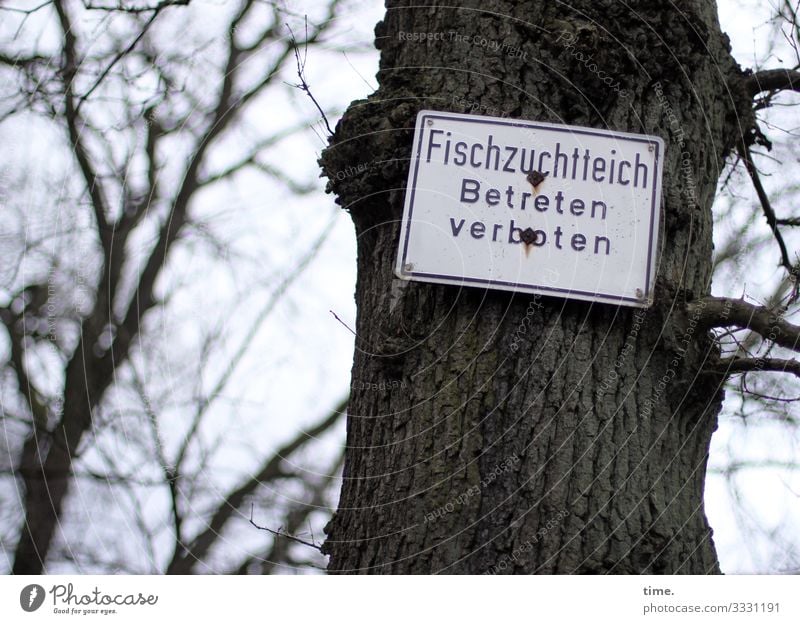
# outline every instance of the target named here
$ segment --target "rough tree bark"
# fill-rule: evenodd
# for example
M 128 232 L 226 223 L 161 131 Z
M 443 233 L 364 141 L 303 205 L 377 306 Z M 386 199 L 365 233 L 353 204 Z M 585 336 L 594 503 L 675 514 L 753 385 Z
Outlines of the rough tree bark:
M 624 2 L 613 0 L 577 0 L 571 3 L 493 0 L 453 7 L 388 0 L 386 18 L 376 27 L 376 44 L 381 52 L 378 92 L 351 104 L 320 160 L 339 203 L 351 214 L 358 235 L 357 337 L 340 508 L 327 528 L 331 571 L 382 573 L 716 573 L 720 570 L 702 499 L 707 458 L 722 399 L 721 378 L 702 371 L 719 354 L 685 305 L 709 294 L 712 250 L 712 203 L 724 160 L 753 128 L 751 93 L 718 23 L 715 3 L 704 0 Z M 666 141 L 661 251 L 654 305 L 642 316 L 633 309 L 467 288 L 400 282 L 393 275 L 415 115 L 422 107 L 468 113 L 477 105 L 482 113 L 659 135 Z M 410 41 L 400 33 L 444 33 L 440 40 Z M 336 174 L 367 163 L 362 175 Z M 464 44 L 474 36 L 498 45 Z M 619 82 L 621 89 L 610 88 L 606 75 Z

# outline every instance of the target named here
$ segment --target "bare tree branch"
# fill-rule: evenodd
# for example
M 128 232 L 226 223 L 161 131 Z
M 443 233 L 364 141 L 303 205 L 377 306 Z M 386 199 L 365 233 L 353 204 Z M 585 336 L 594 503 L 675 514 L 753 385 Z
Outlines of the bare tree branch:
M 25 311 L 16 316 L 9 308 L 0 308 L 0 320 L 7 329 L 10 343 L 10 362 L 16 375 L 20 394 L 25 397 L 33 419 L 34 437 L 46 433 L 49 414 L 45 400 L 30 380 L 25 363 L 25 342 L 27 334 L 26 328 L 33 320 L 26 317 Z
M 749 76 L 745 83 L 747 89 L 751 96 L 754 96 L 761 92 L 768 91 L 789 90 L 800 91 L 800 72 L 783 68 L 774 69 L 758 71 Z
M 160 0 L 157 4 L 150 6 L 127 6 L 121 3 L 111 6 L 91 3 L 84 0 L 84 5 L 87 10 L 104 11 L 110 12 L 135 14 L 153 12 L 158 12 L 168 7 L 175 6 L 186 6 L 190 4 L 191 0 Z
M 15 7 L 0 7 L 0 10 L 18 13 L 28 16 L 52 4 L 54 0 L 46 0 L 31 8 L 27 9 L 23 9 Z
M 253 518 L 253 505 L 251 505 L 251 509 L 249 521 L 251 525 L 260 530 L 266 531 L 272 534 L 277 538 L 284 538 L 315 549 L 321 552 L 321 545 L 301 539 L 300 538 L 280 529 L 278 530 L 274 530 L 267 527 L 258 525 Z
M 63 39 L 64 61 L 62 68 L 64 76 L 64 94 L 65 118 L 72 146 L 90 196 L 100 237 L 105 254 L 109 255 L 110 247 L 109 227 L 107 222 L 108 208 L 105 190 L 99 177 L 91 164 L 91 160 L 81 134 L 82 122 L 75 104 L 74 91 L 74 83 L 78 68 L 75 33 L 69 16 L 66 10 L 63 0 L 56 0 L 55 5 L 62 31 Z
M 687 304 L 687 311 L 690 316 L 698 321 L 700 325 L 706 328 L 726 328 L 735 327 L 749 329 L 757 333 L 763 338 L 781 347 L 800 352 L 800 327 L 789 322 L 784 319 L 785 312 L 779 309 L 771 309 L 750 304 L 741 299 L 735 299 L 716 297 L 706 297 Z
M 144 265 L 126 314 L 119 326 L 119 335 L 124 344 L 137 335 L 144 314 L 155 305 L 154 285 L 161 268 L 181 229 L 187 221 L 187 208 L 200 186 L 199 172 L 204 162 L 207 151 L 214 141 L 242 111 L 245 104 L 269 84 L 291 51 L 291 45 L 287 43 L 263 80 L 239 97 L 234 92 L 234 85 L 240 71 L 242 51 L 237 45 L 236 38 L 232 35 L 229 42 L 227 60 L 225 66 L 223 83 L 212 114 L 212 119 L 203 135 L 197 142 L 193 155 L 184 172 L 183 179 L 170 212 L 163 223 L 156 243 Z M 232 21 L 228 32 L 235 33 L 237 26 L 253 6 L 255 0 L 247 0 Z M 318 29 L 316 37 L 322 32 Z
M 86 102 L 91 95 L 102 83 L 117 63 L 132 51 L 145 35 L 157 18 L 162 8 L 166 6 L 172 6 L 172 3 L 164 5 L 163 2 L 160 8 L 154 9 L 153 13 L 140 30 L 128 46 L 118 52 L 106 67 L 101 72 L 93 84 L 80 97 L 75 108 L 76 113 L 80 111 L 81 106 Z
M 800 361 L 791 359 L 769 358 L 753 358 L 733 357 L 720 360 L 715 367 L 716 371 L 727 375 L 729 374 L 755 372 L 785 372 L 793 374 L 800 378 Z
M 762 184 L 757 170 L 752 160 L 752 155 L 749 148 L 742 143 L 739 143 L 739 153 L 751 178 L 768 224 L 773 233 L 780 250 L 781 258 L 781 263 L 792 276 L 796 273 L 796 269 L 790 259 L 785 243 L 778 227 L 777 219 L 767 194 Z
M 303 130 L 308 128 L 308 124 L 305 122 L 291 126 L 259 141 L 250 149 L 246 155 L 227 167 L 215 173 L 204 176 L 198 182 L 198 186 L 201 188 L 229 178 L 243 169 L 253 164 L 260 153 L 287 138 L 294 135 Z
M 39 64 L 49 65 L 54 62 L 54 58 L 36 54 L 28 56 L 16 55 L 18 56 L 9 56 L 3 53 L 0 53 L 0 63 L 12 67 L 29 66 Z
M 325 505 L 325 495 L 335 477 L 340 474 L 344 458 L 344 447 L 321 480 L 311 486 L 312 492 L 310 499 L 296 504 L 289 510 L 285 517 L 284 530 L 290 535 L 297 535 L 308 521 L 310 514 L 317 511 Z M 238 574 L 245 574 L 250 566 L 256 563 L 259 564 L 261 574 L 271 574 L 279 562 L 287 560 L 289 556 L 286 542 L 275 538 L 266 554 L 261 557 L 252 557 L 242 563 L 236 572 Z M 312 534 L 312 542 L 315 541 Z
M 736 461 L 724 466 L 718 467 L 711 467 L 707 470 L 711 473 L 722 474 L 728 476 L 746 470 L 776 470 L 774 469 L 792 471 L 800 469 L 800 464 L 793 462 L 787 462 L 771 460 L 757 460 L 753 461 Z
M 330 136 L 334 134 L 331 128 L 326 115 L 319 103 L 312 93 L 305 76 L 305 67 L 307 60 L 308 32 L 308 25 L 306 20 L 305 46 L 302 61 L 299 50 L 294 34 L 290 29 L 292 43 L 297 69 L 297 74 L 300 82 L 294 86 L 307 94 L 321 115 L 323 121 Z
M 208 395 L 198 401 L 192 424 L 178 453 L 175 463 L 175 471 L 181 472 L 188 450 L 203 417 L 214 402 L 222 393 L 245 355 L 258 331 L 288 290 L 305 271 L 324 243 L 332 230 L 333 218 L 323 229 L 318 237 L 291 272 L 280 282 L 254 320 L 237 348 L 229 359 L 227 365 Z
M 255 475 L 247 479 L 229 493 L 218 506 L 205 530 L 196 536 L 186 548 L 186 554 L 176 552 L 166 572 L 170 574 L 185 574 L 190 572 L 195 562 L 202 559 L 207 553 L 229 520 L 240 511 L 242 504 L 262 484 L 281 478 L 285 474 L 281 466 L 284 460 L 295 452 L 309 441 L 315 439 L 334 425 L 346 410 L 349 397 L 340 403 L 320 422 L 309 430 L 302 432 L 272 455 L 261 467 Z

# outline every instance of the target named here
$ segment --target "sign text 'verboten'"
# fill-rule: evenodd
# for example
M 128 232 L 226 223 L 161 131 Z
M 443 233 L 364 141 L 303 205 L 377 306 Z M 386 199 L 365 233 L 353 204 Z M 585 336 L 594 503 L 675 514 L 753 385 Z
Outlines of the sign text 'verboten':
M 396 271 L 399 278 L 455 285 L 485 287 L 636 306 L 650 306 L 655 272 L 664 145 L 659 137 L 527 121 L 421 110 L 418 115 L 406 195 Z

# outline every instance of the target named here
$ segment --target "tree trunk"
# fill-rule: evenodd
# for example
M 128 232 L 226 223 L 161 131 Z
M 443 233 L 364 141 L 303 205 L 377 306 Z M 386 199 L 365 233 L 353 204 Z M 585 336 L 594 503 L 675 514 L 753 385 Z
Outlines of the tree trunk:
M 380 573 L 714 573 L 720 569 L 702 501 L 709 444 L 723 397 L 720 380 L 700 373 L 704 361 L 717 356 L 712 342 L 684 312 L 686 303 L 709 293 L 712 249 L 712 205 L 719 174 L 751 107 L 712 2 L 697 0 L 622 3 L 615 0 L 577 0 L 569 5 L 541 0 L 468 2 L 469 7 L 414 7 L 412 2 L 388 0 L 386 17 L 375 30 L 381 54 L 378 92 L 349 106 L 321 162 L 341 206 L 351 213 L 358 237 L 357 337 L 340 508 L 327 529 L 331 571 Z M 403 282 L 393 277 L 415 116 L 422 107 L 660 135 L 666 142 L 660 258 L 654 304 L 648 311 L 481 289 Z M 412 41 L 405 33 L 443 33 L 438 40 Z
M 20 469 L 25 487 L 24 510 L 25 514 L 21 534 L 17 544 L 12 572 L 16 574 L 42 574 L 52 542 L 60 528 L 64 501 L 69 490 L 73 464 L 81 441 L 92 424 L 92 411 L 111 379 L 109 373 L 114 371 L 106 367 L 105 381 L 98 382 L 99 364 L 95 361 L 90 361 L 84 356 L 86 341 L 82 339 L 67 367 L 63 411 L 60 423 L 53 431 L 51 437 L 40 440 L 43 436 L 35 431 L 25 443 L 20 462 Z

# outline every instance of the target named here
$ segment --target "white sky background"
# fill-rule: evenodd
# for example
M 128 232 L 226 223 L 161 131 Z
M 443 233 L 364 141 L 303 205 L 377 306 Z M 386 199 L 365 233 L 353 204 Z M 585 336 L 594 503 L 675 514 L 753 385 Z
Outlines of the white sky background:
M 265 290 L 253 284 L 275 284 L 333 218 L 332 233 L 308 271 L 292 288 L 254 338 L 227 394 L 232 402 L 220 402 L 205 434 L 209 441 L 223 433 L 227 444 L 213 463 L 215 485 L 233 484 L 257 465 L 258 456 L 288 440 L 297 431 L 316 422 L 345 395 L 350 379 L 354 336 L 330 315 L 332 309 L 349 327 L 354 327 L 355 239 L 349 216 L 335 205 L 332 196 L 323 194 L 325 180 L 317 180 L 318 192 L 300 199 L 276 184 L 265 194 L 263 183 L 246 174 L 206 194 L 193 211 L 207 216 L 217 233 L 250 259 L 237 275 L 210 261 L 207 249 L 184 246 L 171 264 L 174 283 L 187 282 L 171 305 L 174 313 L 166 325 L 153 327 L 152 338 L 170 347 L 160 369 L 142 368 L 149 379 L 182 379 L 181 354 L 171 349 L 174 344 L 192 345 L 198 339 L 195 326 L 222 324 L 228 349 L 235 349 L 266 300 Z M 305 74 L 316 98 L 324 107 L 343 111 L 352 100 L 365 97 L 376 87 L 377 51 L 345 56 L 335 50 L 337 43 L 372 45 L 374 25 L 384 13 L 378 1 L 349 2 L 327 51 L 310 52 Z M 707 489 L 707 511 L 724 572 L 766 572 L 782 568 L 779 554 L 765 535 L 744 537 L 725 478 L 711 474 Z M 800 481 L 794 472 L 772 469 L 742 472 L 737 479 L 745 498 L 743 508 L 760 516 L 759 522 L 800 544 Z M 785 427 L 735 425 L 725 418 L 712 443 L 712 466 L 724 465 L 731 450 L 739 457 L 798 459 L 798 434 L 787 435 Z M 731 36 L 734 53 L 744 68 L 764 57 L 767 2 L 720 0 L 722 28 Z M 324 128 L 285 140 L 266 160 L 294 172 L 300 180 L 316 180 L 319 170 L 315 162 L 324 146 Z M 714 287 L 714 293 L 739 296 L 744 281 L 750 295 L 765 296 L 780 274 L 773 268 L 778 249 L 770 245 L 758 255 L 759 262 L 728 272 Z M 283 99 L 257 110 L 246 118 L 255 128 L 273 128 L 316 117 L 314 105 L 303 92 L 287 90 Z M 31 128 L 0 128 L 2 144 L 15 146 L 15 158 L 33 161 L 42 150 L 43 133 L 30 140 Z M 92 518 L 90 539 L 119 541 L 117 531 L 103 532 L 105 519 L 88 500 L 72 499 L 72 513 Z M 297 468 L 314 471 L 325 465 L 324 456 L 344 441 L 343 426 L 307 454 L 307 463 Z M 224 549 L 246 549 L 264 538 L 240 526 L 234 539 L 228 539 L 216 551 L 220 562 L 226 560 Z M 750 186 L 741 186 L 741 218 L 756 208 Z M 294 12 L 316 14 L 319 2 L 300 0 L 290 3 Z M 789 124 L 800 125 L 800 111 L 788 111 Z M 785 182 L 785 177 L 774 176 L 766 181 L 769 189 Z M 163 509 L 164 499 L 154 493 L 151 509 Z M 791 204 L 777 204 L 779 215 L 790 216 Z M 734 393 L 729 390 L 726 410 L 736 401 Z M 800 240 L 788 239 L 789 248 L 800 248 Z M 796 155 L 786 164 L 799 171 Z M 244 141 L 250 129 L 245 125 L 240 131 Z M 762 217 L 757 227 L 768 233 Z M 292 493 L 275 493 L 277 500 Z M 267 516 L 257 521 L 270 524 Z M 764 66 L 779 65 L 775 59 Z M 195 280 L 201 270 L 205 279 Z M 782 58 L 791 65 L 791 55 Z

